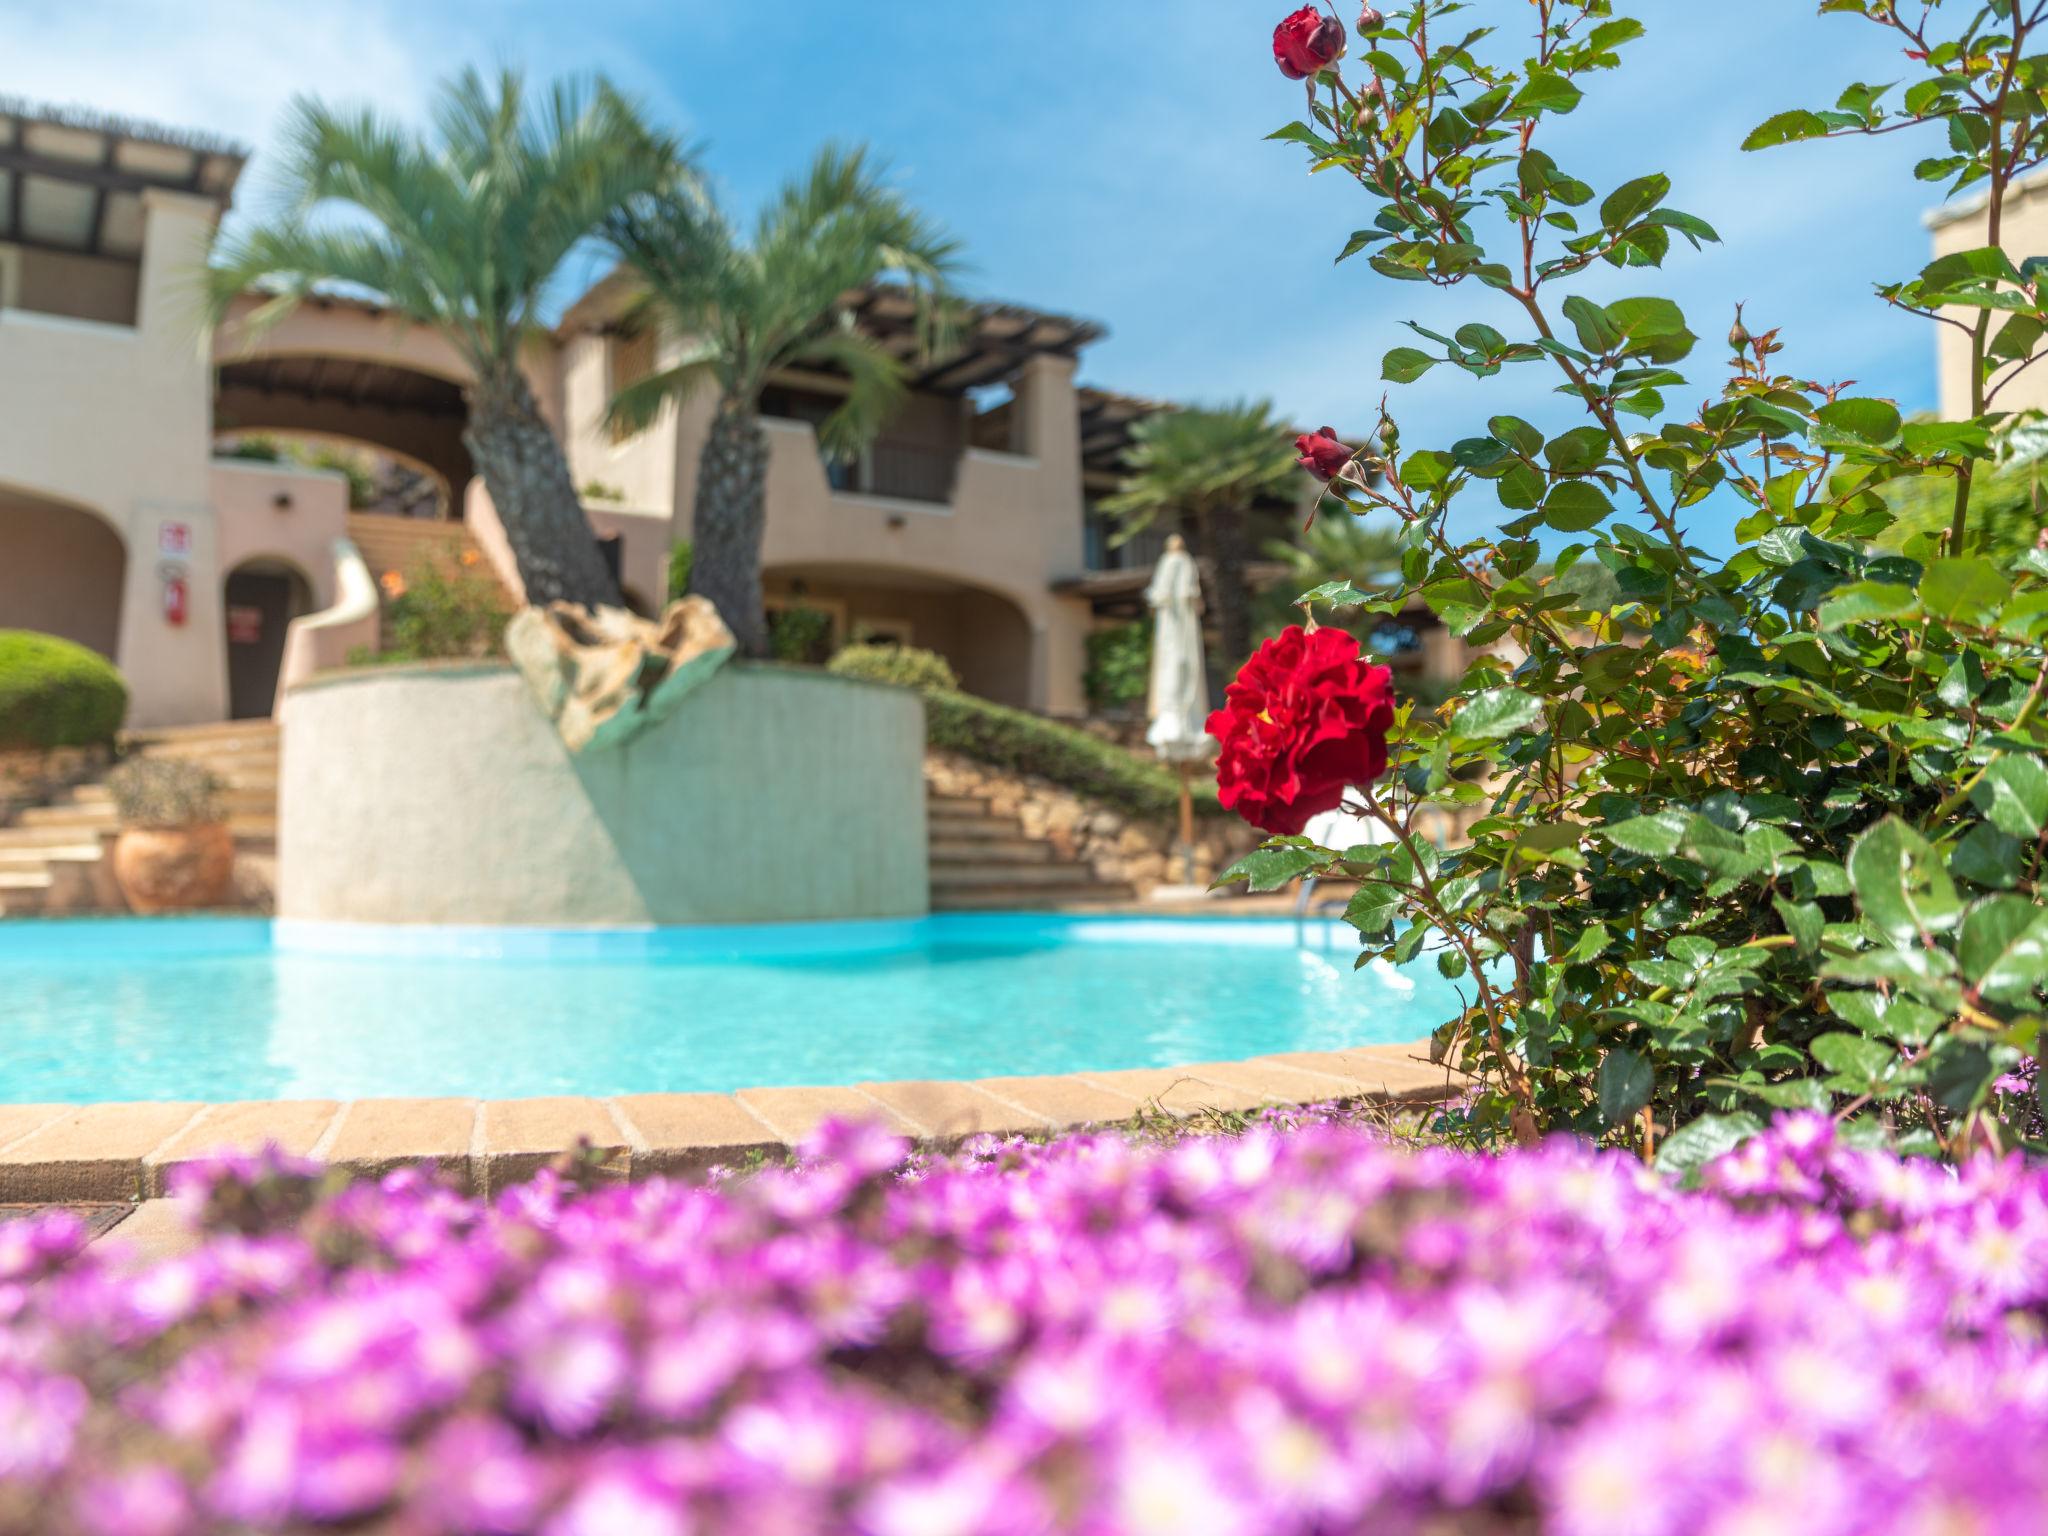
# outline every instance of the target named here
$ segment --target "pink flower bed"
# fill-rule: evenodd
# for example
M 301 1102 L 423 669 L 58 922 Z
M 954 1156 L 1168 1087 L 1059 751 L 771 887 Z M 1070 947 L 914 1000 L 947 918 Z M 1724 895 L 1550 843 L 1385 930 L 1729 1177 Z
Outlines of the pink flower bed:
M 0 1228 L 0 1528 L 134 1536 L 357 1523 L 380 1532 L 545 1532 L 552 1536 L 683 1536 L 689 1532 L 1120 1533 L 1555 1531 L 1594 1536 L 2038 1529 L 2048 1502 L 2048 1348 L 2048 1176 L 2014 1161 L 1943 1168 L 1840 1147 L 1825 1119 L 1797 1118 L 1710 1167 L 1702 1190 L 1681 1193 L 1629 1160 L 1561 1145 L 1494 1158 L 1397 1149 L 1359 1129 L 1315 1121 L 1152 1148 L 1109 1137 L 984 1146 L 901 1172 L 905 1146 L 875 1131 L 832 1129 L 809 1165 L 701 1188 L 661 1183 L 582 1194 L 546 1178 L 486 1207 L 410 1174 L 336 1193 L 280 1162 L 215 1170 L 183 1191 L 217 1230 L 192 1256 L 125 1270 L 62 1218 Z

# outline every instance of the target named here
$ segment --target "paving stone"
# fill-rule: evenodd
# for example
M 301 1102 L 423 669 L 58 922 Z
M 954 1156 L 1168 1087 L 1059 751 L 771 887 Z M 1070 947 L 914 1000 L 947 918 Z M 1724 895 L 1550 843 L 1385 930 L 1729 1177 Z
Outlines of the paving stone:
M 586 1140 L 593 1154 L 622 1178 L 630 1171 L 631 1147 L 617 1123 L 600 1101 L 577 1096 L 485 1102 L 480 1113 L 481 1170 L 472 1168 L 472 1178 L 480 1174 L 484 1193 L 493 1194 L 528 1177 Z
M 1294 1065 L 1263 1059 L 1254 1061 L 1197 1063 L 1185 1070 L 1203 1080 L 1255 1094 L 1271 1103 L 1287 1105 L 1309 1104 L 1358 1096 L 1363 1090 L 1355 1080 Z
M 168 1199 L 148 1199 L 132 1207 L 129 1214 L 107 1236 L 107 1247 L 118 1264 L 136 1268 L 183 1255 L 200 1245 L 201 1236 L 187 1224 L 184 1212 L 179 1203 Z
M 193 1103 L 128 1103 L 75 1106 L 63 1110 L 53 1121 L 0 1149 L 0 1199 L 44 1202 L 133 1200 L 146 1193 L 143 1159 L 186 1128 L 203 1106 Z
M 1418 1100 L 1449 1097 L 1458 1091 L 1459 1076 L 1421 1060 L 1410 1059 L 1409 1050 L 1420 1056 L 1426 1049 L 1420 1045 L 1413 1047 L 1362 1048 L 1343 1052 L 1306 1052 L 1282 1053 L 1256 1058 L 1257 1063 L 1294 1067 L 1346 1079 L 1365 1091 L 1398 1100 Z
M 1232 1111 L 1259 1108 L 1266 1100 L 1260 1095 L 1200 1079 L 1189 1069 L 1170 1067 L 1130 1069 L 1082 1074 L 1089 1082 L 1136 1097 L 1147 1105 L 1156 1105 L 1170 1114 L 1185 1115 L 1204 1110 Z
M 979 1080 L 976 1085 L 998 1098 L 1041 1116 L 1056 1129 L 1129 1120 L 1141 1107 L 1137 1096 L 1111 1090 L 1073 1076 L 1044 1076 L 1040 1077 L 1004 1077 Z
M 366 1099 L 346 1105 L 337 1129 L 320 1152 L 324 1159 L 375 1177 L 397 1168 L 429 1160 L 458 1187 L 469 1189 L 472 1184 L 471 1152 L 479 1105 L 472 1099 Z
M 633 1172 L 678 1176 L 698 1172 L 715 1164 L 740 1162 L 753 1154 L 779 1154 L 784 1147 L 772 1130 L 730 1095 L 711 1093 L 674 1093 L 626 1096 L 609 1101 L 638 1139 L 632 1150 Z
M 145 1196 L 156 1197 L 166 1193 L 171 1168 L 220 1153 L 253 1153 L 272 1143 L 290 1156 L 310 1156 L 338 1113 L 341 1106 L 332 1100 L 284 1100 L 238 1102 L 212 1105 L 169 1141 L 156 1148 L 145 1160 Z
M 49 1124 L 68 1111 L 69 1106 L 36 1104 L 32 1105 L 0 1105 L 0 1151 Z
M 878 1121 L 903 1135 L 918 1136 L 922 1128 L 855 1089 L 843 1087 L 748 1088 L 733 1096 L 765 1121 L 781 1140 L 794 1146 L 829 1118 Z
M 920 1127 L 924 1138 L 950 1146 L 970 1136 L 985 1133 L 1003 1134 L 1044 1131 L 1050 1126 L 1049 1118 L 1004 1102 L 972 1084 L 953 1081 L 912 1080 L 889 1082 L 864 1082 L 858 1088 Z

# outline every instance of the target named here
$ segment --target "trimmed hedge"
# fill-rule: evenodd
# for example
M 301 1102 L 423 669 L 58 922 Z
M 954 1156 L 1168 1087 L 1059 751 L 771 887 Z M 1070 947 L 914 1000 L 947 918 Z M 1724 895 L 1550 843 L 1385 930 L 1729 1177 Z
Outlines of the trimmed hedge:
M 925 698 L 928 747 L 956 753 L 999 769 L 1044 778 L 1073 793 L 1135 816 L 1161 818 L 1178 815 L 1179 778 L 1162 764 L 1079 729 L 959 691 L 949 664 L 935 653 L 914 647 L 849 646 L 835 656 L 829 669 L 839 674 L 917 689 Z M 1197 814 L 1222 814 L 1213 782 L 1205 773 L 1193 785 Z
M 0 630 L 0 748 L 43 749 L 111 744 L 126 715 L 129 691 L 115 666 L 94 651 L 59 637 L 32 631 Z

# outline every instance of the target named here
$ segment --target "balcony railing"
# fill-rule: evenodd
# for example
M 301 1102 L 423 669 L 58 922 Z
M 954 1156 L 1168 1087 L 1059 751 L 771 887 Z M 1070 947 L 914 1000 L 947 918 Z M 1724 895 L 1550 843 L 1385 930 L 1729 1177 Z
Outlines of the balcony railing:
M 823 454 L 827 480 L 834 490 L 940 505 L 951 502 L 960 460 L 959 453 L 879 440 L 852 461 Z
M 1146 568 L 1156 563 L 1164 551 L 1168 531 L 1156 527 L 1143 530 L 1121 544 L 1113 543 L 1118 525 L 1106 517 L 1091 516 L 1084 526 L 1084 560 L 1089 571 L 1114 571 Z

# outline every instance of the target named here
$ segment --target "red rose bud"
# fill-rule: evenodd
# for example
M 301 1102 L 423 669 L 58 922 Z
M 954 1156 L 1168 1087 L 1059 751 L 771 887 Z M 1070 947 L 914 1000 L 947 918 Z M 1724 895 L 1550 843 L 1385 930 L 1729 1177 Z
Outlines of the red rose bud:
M 1384 16 L 1380 10 L 1369 4 L 1362 8 L 1357 21 L 1357 30 L 1361 33 L 1366 33 L 1380 28 L 1384 23 Z
M 1350 463 L 1353 456 L 1352 450 L 1337 438 L 1332 427 L 1324 426 L 1314 433 L 1298 435 L 1295 441 L 1299 465 L 1320 480 L 1327 482 L 1336 476 Z
M 1390 670 L 1362 660 L 1356 638 L 1333 626 L 1310 632 L 1293 625 L 1258 648 L 1225 692 L 1225 706 L 1208 717 L 1207 730 L 1219 742 L 1218 783 L 1220 804 L 1271 835 L 1298 835 L 1314 817 L 1340 807 L 1346 788 L 1370 784 L 1387 770 L 1386 736 L 1395 715 Z
M 1277 65 L 1287 78 L 1297 80 L 1307 78 L 1334 63 L 1343 53 L 1347 34 L 1336 17 L 1323 14 L 1312 6 L 1305 6 L 1286 17 L 1273 31 L 1273 50 Z

